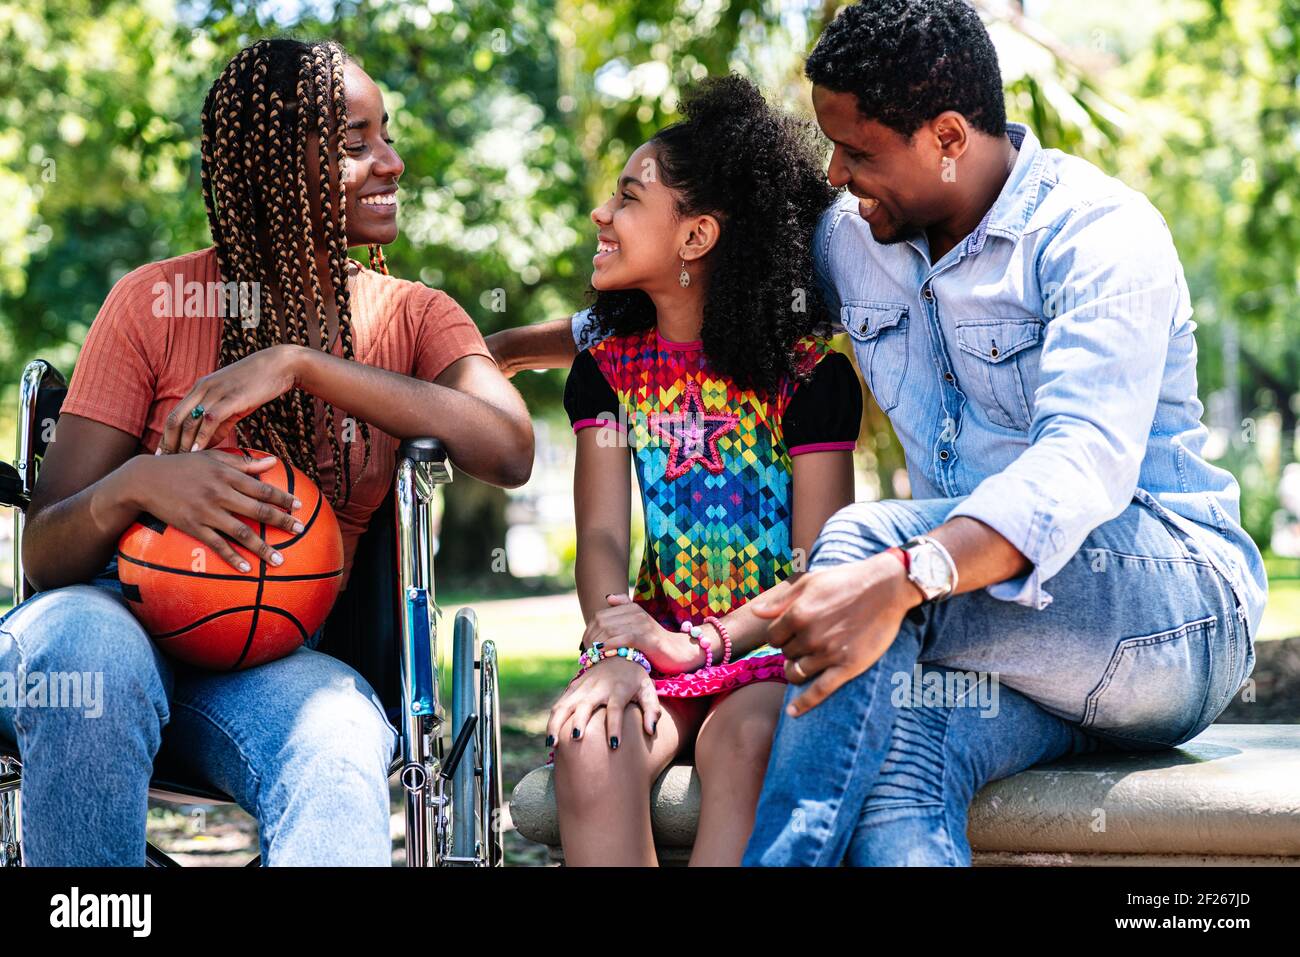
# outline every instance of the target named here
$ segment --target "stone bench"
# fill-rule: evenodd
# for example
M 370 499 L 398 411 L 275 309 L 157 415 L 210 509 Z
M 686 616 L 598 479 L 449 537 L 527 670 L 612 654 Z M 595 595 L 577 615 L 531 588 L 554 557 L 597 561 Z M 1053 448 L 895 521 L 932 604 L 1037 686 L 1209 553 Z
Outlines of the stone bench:
M 1300 864 L 1300 724 L 1216 724 L 1179 748 L 1158 752 L 1109 752 L 1072 757 L 1041 765 L 986 786 L 975 798 L 967 831 L 976 864 L 1050 865 L 1253 864 Z M 700 790 L 693 767 L 673 764 L 657 781 L 651 793 L 653 830 L 663 863 L 682 863 L 688 858 L 697 820 Z M 549 846 L 552 861 L 562 861 L 550 768 L 531 771 L 514 789 L 510 807 L 512 822 L 525 838 Z

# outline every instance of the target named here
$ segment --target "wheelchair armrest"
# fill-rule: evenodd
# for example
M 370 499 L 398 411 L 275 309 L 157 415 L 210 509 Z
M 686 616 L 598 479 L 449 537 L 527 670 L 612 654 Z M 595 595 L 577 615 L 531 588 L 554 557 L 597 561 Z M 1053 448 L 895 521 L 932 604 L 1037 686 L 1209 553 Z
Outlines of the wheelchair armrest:
M 399 459 L 405 457 L 417 462 L 428 463 L 441 463 L 446 461 L 447 455 L 445 447 L 439 438 L 431 437 L 420 437 L 405 440 L 400 444 L 398 454 Z
M 0 504 L 26 509 L 29 499 L 24 489 L 22 480 L 16 468 L 11 463 L 0 463 Z

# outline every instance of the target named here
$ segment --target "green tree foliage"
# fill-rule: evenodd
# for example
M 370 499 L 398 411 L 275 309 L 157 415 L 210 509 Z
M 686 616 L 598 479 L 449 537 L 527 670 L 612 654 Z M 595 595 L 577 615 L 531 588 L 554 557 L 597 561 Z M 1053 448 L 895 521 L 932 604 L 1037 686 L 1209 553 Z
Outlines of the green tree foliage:
M 1300 0 L 1180 0 L 1144 51 L 1129 64 L 1128 73 L 1140 119 L 1124 145 L 1126 180 L 1146 192 L 1165 216 L 1175 236 L 1199 320 L 1200 372 L 1203 395 L 1219 395 L 1236 418 L 1219 423 L 1230 443 L 1223 460 L 1243 481 L 1243 512 L 1246 526 L 1262 545 L 1270 539 L 1279 468 L 1295 458 L 1297 413 L 1300 409 L 1300 342 L 1293 333 L 1300 303 L 1300 73 Z M 1260 455 L 1261 421 L 1272 412 L 1281 428 L 1276 457 Z

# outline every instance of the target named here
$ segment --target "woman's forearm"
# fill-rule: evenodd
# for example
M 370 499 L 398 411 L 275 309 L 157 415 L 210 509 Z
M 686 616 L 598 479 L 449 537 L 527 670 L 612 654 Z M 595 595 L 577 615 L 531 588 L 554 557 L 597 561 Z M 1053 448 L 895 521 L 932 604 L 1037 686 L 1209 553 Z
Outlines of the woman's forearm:
M 505 487 L 516 487 L 526 482 L 531 472 L 534 438 L 528 414 L 516 392 L 495 373 L 491 373 L 514 397 L 504 396 L 501 406 L 457 389 L 367 365 L 299 346 L 293 351 L 294 380 L 300 388 L 400 439 L 434 435 L 442 441 L 457 466 L 476 478 Z
M 153 457 L 141 455 L 128 460 L 119 467 L 75 494 L 42 508 L 25 522 L 22 539 L 23 573 L 36 590 L 46 590 L 90 579 L 102 569 L 114 553 L 120 536 L 137 518 L 141 509 L 132 492 L 143 479 L 138 473 L 143 461 Z

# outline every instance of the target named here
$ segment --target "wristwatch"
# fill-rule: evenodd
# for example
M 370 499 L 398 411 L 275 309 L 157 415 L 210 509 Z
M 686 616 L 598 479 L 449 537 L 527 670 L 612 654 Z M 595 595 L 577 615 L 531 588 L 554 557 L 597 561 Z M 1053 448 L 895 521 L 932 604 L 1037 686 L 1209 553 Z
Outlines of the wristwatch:
M 888 549 L 898 556 L 903 563 L 909 580 L 921 591 L 927 603 L 945 599 L 954 592 L 958 581 L 957 569 L 951 556 L 943 545 L 931 537 L 922 535 L 912 538 L 899 547 Z

